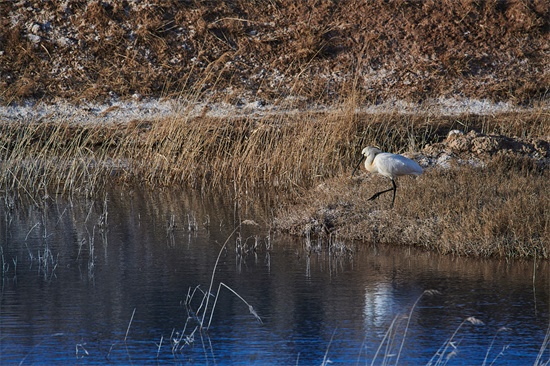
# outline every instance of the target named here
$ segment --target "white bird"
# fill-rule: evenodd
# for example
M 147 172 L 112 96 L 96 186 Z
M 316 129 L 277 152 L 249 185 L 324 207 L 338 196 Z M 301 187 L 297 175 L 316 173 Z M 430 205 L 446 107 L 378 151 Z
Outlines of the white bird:
M 391 208 L 393 208 L 394 204 L 397 187 L 395 181 L 397 177 L 407 175 L 421 175 L 423 171 L 418 163 L 401 155 L 383 152 L 375 147 L 365 147 L 362 151 L 362 156 L 352 173 L 352 177 L 365 157 L 366 158 L 365 167 L 368 172 L 374 173 L 378 173 L 391 179 L 392 183 L 392 188 L 378 192 L 372 196 L 369 200 L 375 200 L 379 195 L 393 190 L 393 196 Z

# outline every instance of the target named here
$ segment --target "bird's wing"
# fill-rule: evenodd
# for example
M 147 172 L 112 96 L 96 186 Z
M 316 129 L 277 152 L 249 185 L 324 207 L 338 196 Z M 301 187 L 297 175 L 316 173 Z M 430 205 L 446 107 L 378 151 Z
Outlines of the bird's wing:
M 376 158 L 376 165 L 379 173 L 386 176 L 393 178 L 398 176 L 407 175 L 420 175 L 422 172 L 422 168 L 416 162 L 401 155 L 386 153 L 378 154 Z

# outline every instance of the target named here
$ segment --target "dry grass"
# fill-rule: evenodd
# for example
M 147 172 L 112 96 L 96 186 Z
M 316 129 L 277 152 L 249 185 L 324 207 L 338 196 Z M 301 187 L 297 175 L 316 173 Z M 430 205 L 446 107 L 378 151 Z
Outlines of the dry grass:
M 127 98 L 135 93 L 145 96 L 178 96 L 182 90 L 189 92 L 200 84 L 203 91 L 234 103 L 243 98 L 279 99 L 286 96 L 302 98 L 306 101 L 340 102 L 350 90 L 359 89 L 362 100 L 373 102 L 395 98 L 416 102 L 439 97 L 462 97 L 510 101 L 519 104 L 532 104 L 548 99 L 549 72 L 548 33 L 550 26 L 550 4 L 545 0 L 441 1 L 301 1 L 279 0 L 251 3 L 247 0 L 195 2 L 149 0 L 140 2 L 31 0 L 23 2 L 9 1 L 0 2 L 0 61 L 0 103 L 7 103 L 33 98 L 50 99 L 60 97 L 76 101 L 109 99 L 114 94 Z
M 305 194 L 298 205 L 285 208 L 278 216 L 276 223 L 281 229 L 298 235 L 329 234 L 344 238 L 400 245 L 412 245 L 446 254 L 454 254 L 464 256 L 530 258 L 550 258 L 550 172 L 538 169 L 530 160 L 502 156 L 495 159 L 485 169 L 465 166 L 448 169 L 436 168 L 428 169 L 419 179 L 403 178 L 399 181 L 395 209 L 390 209 L 391 195 L 383 196 L 376 201 L 367 201 L 373 193 L 391 186 L 388 179 L 378 176 L 362 176 L 353 180 L 348 176 L 337 177 L 322 184 Z
M 106 180 L 120 169 L 121 165 L 116 163 L 115 159 L 118 154 L 118 147 L 117 142 L 120 136 L 114 129 L 98 127 L 72 126 L 66 123 L 52 124 L 35 124 L 14 123 L 0 125 L 0 186 L 2 190 L 24 192 L 33 199 L 46 195 L 65 193 L 71 194 L 75 193 L 92 194 L 104 185 Z
M 416 181 L 401 180 L 394 211 L 389 210 L 384 196 L 374 203 L 366 201 L 377 188 L 390 185 L 380 177 L 350 179 L 349 175 L 362 147 L 374 144 L 392 152 L 417 151 L 426 144 L 441 141 L 450 129 L 462 127 L 547 139 L 550 134 L 549 118 L 541 112 L 490 117 L 445 117 L 357 114 L 355 105 L 350 102 L 331 112 L 269 115 L 261 118 L 231 117 L 221 118 L 191 117 L 184 112 L 178 119 L 139 122 L 116 126 L 79 125 L 70 123 L 44 124 L 4 124 L 0 126 L 0 190 L 17 190 L 38 199 L 43 195 L 63 193 L 93 194 L 108 183 L 145 183 L 151 186 L 187 186 L 206 191 L 218 190 L 236 197 L 263 197 L 278 216 L 277 228 L 302 235 L 325 227 L 343 238 L 416 245 L 447 254 L 512 257 L 549 257 L 549 172 L 527 157 L 501 154 L 490 160 L 485 168 L 459 167 L 447 170 L 430 169 Z

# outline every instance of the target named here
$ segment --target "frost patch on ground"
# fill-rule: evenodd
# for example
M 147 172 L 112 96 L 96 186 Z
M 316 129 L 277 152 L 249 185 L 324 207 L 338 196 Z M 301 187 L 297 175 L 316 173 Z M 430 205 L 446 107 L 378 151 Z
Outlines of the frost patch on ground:
M 502 102 L 495 103 L 488 100 L 479 100 L 463 98 L 459 99 L 453 98 L 438 98 L 422 104 L 414 103 L 398 100 L 391 101 L 377 105 L 366 107 L 361 110 L 368 113 L 375 113 L 396 112 L 402 114 L 421 114 L 450 116 L 463 114 L 486 115 L 509 112 L 525 111 L 529 111 L 531 108 L 522 108 L 510 103 Z
M 82 103 L 75 105 L 65 101 L 49 104 L 33 101 L 7 106 L 0 106 L 0 122 L 57 122 L 110 124 L 125 123 L 137 120 L 149 120 L 182 117 L 195 117 L 201 115 L 215 117 L 260 117 L 268 115 L 291 114 L 307 112 L 312 113 L 319 113 L 331 111 L 333 107 L 320 105 L 312 106 L 305 109 L 292 106 L 292 101 L 283 102 L 279 104 L 267 104 L 260 100 L 247 101 L 236 105 L 225 103 L 209 103 L 199 102 L 193 103 L 186 101 L 170 99 L 158 99 L 140 100 L 137 96 L 134 100 L 126 101 L 113 100 L 107 104 Z M 529 112 L 532 108 L 521 108 L 508 103 L 495 103 L 485 100 L 457 99 L 447 99 L 441 98 L 421 104 L 416 104 L 398 100 L 389 101 L 374 105 L 357 108 L 356 112 L 377 114 L 382 113 L 415 114 L 423 114 L 440 116 L 465 114 L 488 115 L 509 112 Z M 550 110 L 550 105 L 545 105 L 541 109 Z
M 149 101 L 138 101 L 120 102 L 114 101 L 108 104 L 83 103 L 79 105 L 75 105 L 65 101 L 61 101 L 54 104 L 48 104 L 31 101 L 28 101 L 23 104 L 6 106 L 0 106 L 0 122 L 58 122 L 81 123 L 97 123 L 101 124 L 116 123 L 125 123 L 135 120 L 144 120 L 160 118 L 165 118 L 176 115 L 178 111 L 177 105 L 172 101 L 151 100 Z

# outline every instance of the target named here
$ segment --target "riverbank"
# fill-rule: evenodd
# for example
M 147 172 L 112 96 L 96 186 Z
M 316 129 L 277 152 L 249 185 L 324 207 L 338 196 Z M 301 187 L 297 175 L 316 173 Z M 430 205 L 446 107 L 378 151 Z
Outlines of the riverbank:
M 281 0 L 250 6 L 250 2 L 114 1 L 61 2 L 31 0 L 0 2 L 0 148 L 0 189 L 4 195 L 23 194 L 39 206 L 45 197 L 79 194 L 94 195 L 108 184 L 138 184 L 158 188 L 190 187 L 200 192 L 216 190 L 239 201 L 259 201 L 269 208 L 264 222 L 275 229 L 301 235 L 353 239 L 421 246 L 431 250 L 462 255 L 531 258 L 549 258 L 548 170 L 550 57 L 548 45 L 550 6 L 547 2 L 398 1 L 300 2 Z M 388 210 L 384 196 L 377 202 L 364 202 L 365 196 L 386 182 L 378 177 L 362 176 L 350 180 L 350 171 L 365 145 L 377 145 L 385 151 L 408 154 L 426 169 L 418 181 L 401 180 L 395 210 Z
M 6 121 L 0 125 L 0 182 L 3 193 L 30 195 L 37 205 L 43 197 L 59 194 L 93 194 L 109 184 L 145 184 L 152 188 L 185 186 L 202 191 L 217 190 L 238 200 L 252 202 L 260 197 L 271 209 L 265 221 L 272 229 L 312 238 L 327 238 L 329 243 L 339 239 L 350 239 L 399 245 L 412 245 L 443 253 L 470 256 L 514 258 L 549 258 L 550 192 L 550 124 L 547 110 L 513 111 L 488 115 L 463 114 L 437 115 L 430 113 L 367 113 L 351 102 L 336 108 L 286 112 L 269 107 L 246 110 L 228 110 L 220 116 L 189 108 L 179 109 L 179 114 L 101 123 L 75 119 Z M 390 183 L 383 178 L 364 174 L 352 179 L 350 173 L 364 145 L 377 145 L 386 151 L 405 153 L 423 166 L 426 172 L 417 180 L 401 179 L 395 207 L 392 211 L 385 196 L 374 202 L 367 201 L 372 192 L 386 187 Z M 105 117 L 119 110 L 115 108 L 101 115 Z
M 550 258 L 550 219 L 549 212 L 550 198 L 549 147 L 548 140 L 539 140 L 534 144 L 543 148 L 538 152 L 527 153 L 529 143 L 501 136 L 489 136 L 471 132 L 467 134 L 453 133 L 443 142 L 426 146 L 421 152 L 406 154 L 424 165 L 424 174 L 416 179 L 406 177 L 399 180 L 395 207 L 391 209 L 391 193 L 369 202 L 373 193 L 392 187 L 388 178 L 365 173 L 359 177 L 341 176 L 330 179 L 304 192 L 295 205 L 282 209 L 275 221 L 275 226 L 285 232 L 306 237 L 309 242 L 324 241 L 336 248 L 343 239 L 397 245 L 408 245 L 436 252 L 461 256 L 511 258 Z M 540 154 L 547 157 L 541 160 L 531 158 Z M 463 156 L 459 158 L 457 152 L 462 149 Z M 480 148 L 484 140 L 487 150 Z

